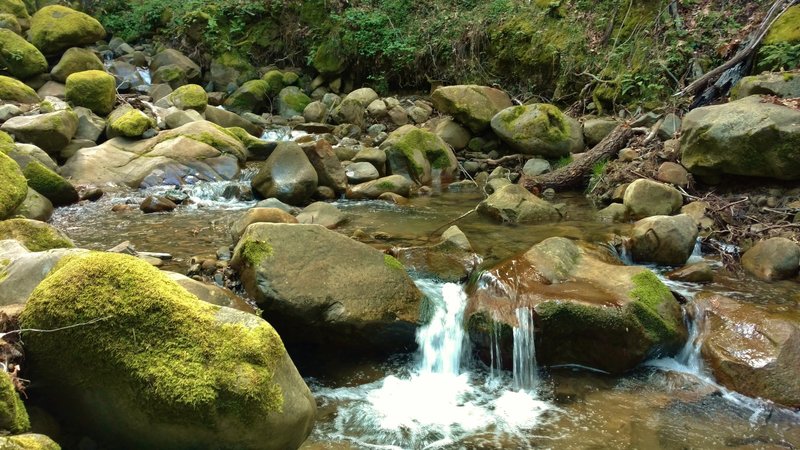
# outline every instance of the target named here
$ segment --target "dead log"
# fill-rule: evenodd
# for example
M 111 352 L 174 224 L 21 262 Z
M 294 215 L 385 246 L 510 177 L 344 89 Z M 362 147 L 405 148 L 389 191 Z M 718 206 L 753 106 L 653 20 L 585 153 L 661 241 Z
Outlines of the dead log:
M 519 183 L 528 190 L 536 194 L 550 188 L 560 191 L 585 187 L 593 168 L 598 162 L 613 157 L 627 145 L 634 133 L 628 124 L 620 124 L 610 134 L 594 147 L 585 153 L 578 159 L 567 165 L 552 172 L 534 177 L 527 177 L 523 175 Z

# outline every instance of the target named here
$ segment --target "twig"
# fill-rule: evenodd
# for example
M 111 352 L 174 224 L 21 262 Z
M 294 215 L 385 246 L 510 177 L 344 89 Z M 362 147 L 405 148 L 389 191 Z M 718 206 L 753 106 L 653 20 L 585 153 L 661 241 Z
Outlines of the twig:
M 70 325 L 54 329 L 47 330 L 41 329 L 21 329 L 9 331 L 4 333 L 0 333 L 0 339 L 1 339 L 8 335 L 17 333 L 28 332 L 50 333 L 88 325 L 89 325 L 112 318 L 112 316 L 107 316 L 100 318 L 94 319 L 87 322 Z
M 718 212 L 724 209 L 749 201 L 749 197 L 744 197 L 744 198 L 734 202 L 730 203 L 718 208 L 716 208 L 712 211 L 717 212 Z
M 477 212 L 477 205 L 476 207 L 471 210 L 470 210 L 458 217 L 437 228 L 430 233 L 429 238 L 429 239 L 433 237 L 435 235 L 442 229 L 448 226 L 453 224 L 458 221 L 476 212 Z

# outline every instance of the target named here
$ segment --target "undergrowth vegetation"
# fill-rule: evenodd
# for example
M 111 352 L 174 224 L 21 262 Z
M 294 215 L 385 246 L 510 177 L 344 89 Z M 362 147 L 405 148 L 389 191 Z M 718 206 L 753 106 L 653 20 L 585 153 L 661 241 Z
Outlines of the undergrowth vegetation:
M 312 64 L 320 49 L 336 49 L 333 57 L 346 60 L 346 77 L 381 91 L 404 89 L 427 89 L 438 84 L 475 83 L 501 86 L 521 101 L 536 100 L 583 107 L 592 100 L 600 110 L 610 111 L 622 107 L 661 105 L 690 79 L 720 63 L 737 50 L 735 43 L 749 31 L 742 26 L 758 17 L 764 5 L 738 0 L 619 0 L 601 1 L 579 0 L 317 0 L 93 0 L 91 8 L 111 33 L 128 41 L 154 39 L 183 50 L 203 63 L 227 51 L 249 57 L 253 64 L 302 67 Z M 796 48 L 780 48 L 768 54 L 764 64 L 778 64 L 795 57 Z

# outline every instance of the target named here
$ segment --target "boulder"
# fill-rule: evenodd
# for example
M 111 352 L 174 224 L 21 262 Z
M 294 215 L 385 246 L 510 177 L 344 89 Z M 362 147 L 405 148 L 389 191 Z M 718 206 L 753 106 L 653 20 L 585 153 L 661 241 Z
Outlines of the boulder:
M 232 264 L 238 270 L 245 289 L 288 341 L 306 342 L 350 350 L 405 351 L 415 348 L 414 338 L 422 295 L 397 260 L 369 246 L 318 225 L 286 224 L 254 224 L 248 228 L 236 247 Z
M 59 61 L 52 69 L 50 73 L 52 79 L 61 83 L 65 83 L 68 77 L 74 73 L 92 70 L 97 71 L 105 70 L 103 64 L 94 52 L 88 49 L 74 47 L 69 49 L 64 53 Z
M 243 118 L 237 114 L 218 107 L 207 106 L 204 112 L 205 118 L 209 121 L 226 128 L 233 127 L 239 127 L 244 129 L 250 134 L 254 136 L 260 136 L 262 133 L 262 128 Z
M 168 85 L 171 89 L 175 89 L 190 82 L 185 69 L 181 66 L 177 64 L 170 64 L 159 67 L 157 70 L 151 72 L 151 82 L 157 85 Z
M 204 89 L 200 86 L 195 84 L 190 84 L 179 87 L 169 94 L 167 97 L 170 103 L 181 110 L 191 109 L 201 113 L 205 111 L 208 103 L 208 95 Z
M 367 162 L 374 166 L 381 174 L 385 173 L 385 168 L 387 157 L 385 151 L 372 147 L 362 147 L 351 159 L 353 163 Z
M 105 38 L 106 33 L 100 22 L 88 15 L 60 5 L 52 5 L 41 8 L 32 16 L 29 36 L 30 42 L 46 55 L 55 55 L 69 48 L 93 44 L 98 41 Z
M 374 165 L 368 162 L 356 162 L 346 166 L 345 173 L 350 184 L 357 184 L 378 179 L 380 175 Z
M 34 90 L 20 81 L 6 76 L 0 75 L 0 100 L 31 104 L 41 101 L 35 90 Z
M 701 351 L 715 378 L 720 384 L 751 397 L 765 398 L 790 408 L 800 408 L 800 379 L 797 375 L 797 369 L 800 365 L 800 314 L 795 310 L 769 311 L 750 303 L 739 302 L 723 296 L 706 292 L 697 295 L 695 299 L 702 314 L 697 319 L 703 332 Z
M 305 109 L 312 101 L 299 87 L 292 86 L 281 89 L 277 97 L 277 103 L 278 113 L 285 118 L 290 118 L 296 116 L 302 116 Z
M 334 229 L 348 220 L 346 215 L 333 205 L 325 202 L 314 202 L 302 210 L 296 217 L 297 221 L 302 224 L 314 224 L 323 226 L 329 229 Z
M 142 111 L 127 104 L 124 104 L 115 110 L 109 115 L 107 123 L 106 134 L 109 138 L 119 137 L 134 138 L 139 138 L 148 130 L 156 127 L 156 121 Z
M 145 198 L 139 206 L 139 209 L 146 214 L 153 213 L 170 212 L 176 208 L 177 208 L 177 204 L 165 197 L 151 195 Z
M 14 15 L 6 13 L 0 12 L 0 29 L 6 29 L 18 35 L 22 35 L 22 28 L 18 20 Z
M 724 104 L 694 109 L 684 117 L 681 139 L 681 163 L 692 173 L 713 181 L 722 174 L 773 178 L 783 180 L 800 180 L 800 129 L 797 125 L 800 120 L 800 111 L 771 102 L 758 96 L 750 96 L 743 99 Z
M 470 132 L 465 128 L 453 120 L 446 118 L 437 124 L 434 131 L 438 136 L 455 150 L 461 150 L 466 148 L 471 138 Z
M 318 179 L 318 185 L 330 187 L 335 193 L 340 194 L 346 192 L 348 180 L 346 173 L 329 142 L 321 138 L 312 145 L 304 145 L 302 148 L 306 156 L 316 171 Z
M 344 100 L 353 100 L 360 104 L 362 108 L 366 109 L 372 102 L 379 99 L 379 95 L 372 89 L 368 87 L 357 89 L 351 92 L 346 96 L 345 96 Z
M 522 170 L 523 174 L 528 177 L 534 177 L 551 171 L 552 168 L 550 162 L 545 159 L 537 158 L 532 158 L 525 162 Z
M 353 199 L 376 199 L 387 193 L 391 193 L 405 197 L 409 196 L 412 185 L 412 182 L 407 178 L 401 175 L 391 175 L 374 180 L 359 184 L 350 186 L 347 193 L 347 197 Z
M 328 113 L 328 109 L 322 102 L 318 101 L 313 101 L 304 108 L 302 115 L 307 122 L 323 122 L 326 120 Z
M 29 187 L 25 198 L 21 204 L 16 208 L 10 216 L 18 216 L 29 219 L 46 222 L 50 220 L 54 212 L 53 204 L 45 197 Z
M 168 66 L 175 66 L 183 72 L 189 82 L 200 82 L 202 72 L 200 66 L 177 50 L 171 49 L 166 49 L 153 56 L 150 62 L 150 68 L 152 72 L 157 72 L 160 68 Z
M 103 116 L 108 115 L 114 109 L 117 94 L 115 78 L 111 75 L 101 70 L 88 70 L 70 74 L 66 80 L 66 100 L 76 107 L 86 107 L 96 114 Z
M 357 99 L 345 99 L 334 108 L 331 113 L 331 118 L 335 124 L 352 124 L 362 129 L 365 128 L 365 108 Z
M 422 277 L 433 278 L 443 281 L 457 283 L 467 279 L 472 272 L 476 269 L 481 259 L 474 251 L 465 234 L 457 226 L 452 226 L 443 233 L 440 242 L 432 245 L 401 248 L 392 249 L 392 254 L 409 270 Z
M 595 146 L 613 131 L 619 124 L 619 122 L 611 118 L 594 118 L 586 120 L 583 124 L 583 133 L 586 144 L 591 147 Z
M 228 90 L 230 86 L 238 87 L 250 80 L 257 78 L 257 71 L 248 60 L 237 53 L 233 52 L 225 52 L 213 59 L 210 66 L 210 78 L 214 85 L 215 89 L 222 91 Z
M 266 103 L 269 98 L 268 92 L 269 90 L 269 85 L 266 81 L 260 80 L 253 80 L 246 82 L 227 98 L 224 104 L 225 108 L 235 113 L 240 114 L 247 112 L 259 113 L 264 111 Z
M 632 218 L 637 219 L 658 215 L 670 215 L 678 211 L 683 203 L 683 198 L 680 192 L 676 189 L 666 184 L 647 179 L 638 179 L 631 183 L 625 190 L 623 198 L 623 203 L 628 209 Z
M 62 110 L 50 113 L 28 116 L 17 116 L 6 121 L 0 129 L 14 136 L 18 142 L 31 143 L 46 151 L 50 155 L 56 157 L 60 151 L 69 143 L 77 131 L 78 119 L 77 115 L 71 110 Z
M 800 270 L 800 246 L 789 239 L 781 237 L 777 237 L 760 241 L 742 255 L 741 262 L 745 270 L 754 276 L 765 281 L 773 281 L 794 278 Z
M 473 85 L 457 85 L 453 86 L 440 87 L 433 92 L 432 99 L 434 107 L 441 112 L 452 116 L 460 123 L 466 126 L 474 133 L 479 133 L 487 130 L 493 117 L 502 110 L 512 106 L 511 98 L 504 92 L 490 87 Z
M 241 237 L 244 233 L 248 226 L 254 223 L 298 223 L 298 221 L 292 214 L 285 210 L 273 207 L 257 207 L 249 209 L 232 223 L 230 228 L 230 232 L 234 242 L 238 242 Z
M 23 174 L 27 180 L 28 186 L 47 198 L 56 207 L 69 205 L 79 201 L 79 196 L 76 188 L 60 175 L 44 165 L 37 161 L 32 161 L 24 167 Z
M 703 261 L 685 266 L 669 272 L 666 275 L 669 279 L 677 281 L 696 283 L 703 283 L 712 282 L 714 278 L 714 273 L 712 267 L 707 263 Z
M 72 327 L 58 335 L 43 333 L 26 337 L 26 358 L 57 419 L 87 432 L 104 445 L 124 443 L 126 448 L 185 449 L 204 447 L 210 442 L 220 447 L 246 449 L 275 449 L 298 448 L 311 431 L 316 409 L 313 397 L 294 366 L 274 328 L 257 316 L 203 302 L 147 263 L 131 256 L 111 253 L 93 253 L 69 260 L 35 289 L 19 319 L 25 328 L 51 329 L 87 322 L 106 322 L 109 326 Z M 76 407 L 84 413 L 75 415 Z M 117 320 L 123 327 L 112 325 Z
M 4 240 L 0 239 L 0 273 L 5 274 L 0 279 L 0 309 L 6 310 L 18 308 L 24 305 L 33 291 L 64 258 L 85 254 L 88 250 L 69 248 L 55 248 L 50 250 L 34 251 L 29 251 L 23 244 L 16 240 Z
M 443 180 L 453 180 L 458 170 L 458 162 L 451 148 L 437 135 L 429 131 L 410 125 L 406 125 L 392 132 L 380 147 L 386 153 L 389 170 L 392 174 L 402 175 L 419 184 L 427 185 L 432 182 L 433 170 L 439 170 Z
M 694 248 L 698 234 L 697 224 L 691 216 L 684 214 L 674 216 L 653 216 L 637 221 L 633 228 L 630 241 L 630 248 L 634 261 L 654 263 L 673 266 L 682 265 L 688 260 Z
M 27 433 L 13 436 L 1 437 L 0 440 L 0 447 L 9 450 L 60 450 L 61 448 L 57 443 L 50 438 L 41 434 Z
M 53 249 L 62 248 L 74 248 L 75 246 L 72 240 L 62 231 L 55 227 L 44 222 L 33 220 L 16 218 L 0 221 L 0 240 L 13 239 L 18 241 L 31 251 L 36 252 Z
M 524 154 L 541 156 L 547 158 L 559 158 L 573 153 L 582 151 L 584 146 L 583 135 L 580 125 L 577 121 L 565 115 L 555 106 L 548 104 L 528 104 L 530 105 L 515 106 L 504 109 L 492 118 L 491 125 L 494 132 L 507 144 L 515 150 Z
M 118 60 L 113 60 L 108 67 L 108 72 L 114 76 L 118 87 L 121 89 L 135 89 L 143 86 L 147 84 L 139 68 L 129 63 Z M 150 87 L 150 94 L 153 98 L 154 101 L 160 98 L 152 89 L 158 86 L 165 86 L 170 89 L 168 85 L 162 85 L 157 83 Z
M 561 220 L 561 214 L 556 208 L 546 201 L 537 197 L 520 185 L 512 184 L 506 184 L 495 191 L 478 205 L 477 212 L 482 215 L 500 222 L 513 224 L 522 223 L 535 223 L 553 222 Z
M 22 203 L 26 197 L 28 188 L 25 178 L 18 164 L 4 153 L 0 150 L 0 179 L 4 181 L 0 185 L 0 221 L 12 215 Z
M 253 190 L 266 198 L 274 197 L 284 202 L 294 205 L 299 205 L 307 202 L 318 186 L 318 177 L 317 172 L 299 145 L 293 142 L 280 142 L 268 158 L 252 181 Z
M 659 166 L 656 178 L 660 181 L 674 185 L 684 187 L 684 188 L 688 186 L 690 182 L 688 171 L 682 165 L 668 161 L 663 163 Z
M 16 390 L 10 376 L 4 373 L 0 378 L 0 429 L 5 433 L 13 433 L 11 434 L 23 433 L 30 430 L 30 421 L 25 407 Z
M 24 30 L 30 27 L 30 17 L 28 9 L 25 2 L 22 0 L 4 0 L 0 2 L 0 13 L 8 14 L 15 17 L 21 25 L 24 25 Z
M 42 98 L 47 99 L 48 97 L 52 97 L 63 101 L 66 97 L 66 87 L 64 84 L 53 81 L 47 81 L 36 91 L 38 95 Z M 51 112 L 50 110 L 46 111 L 47 106 L 45 104 L 45 109 L 40 110 L 40 112 Z
M 341 56 L 339 46 L 331 41 L 325 41 L 315 50 L 312 62 L 313 67 L 323 76 L 330 79 L 343 72 L 346 68 L 346 60 Z
M 517 327 L 519 314 L 530 310 L 536 333 L 536 358 L 540 363 L 548 365 L 576 364 L 618 374 L 632 369 L 647 359 L 674 354 L 681 349 L 688 335 L 679 304 L 670 291 L 652 272 L 642 267 L 623 265 L 605 249 L 581 245 L 565 238 L 555 237 L 540 242 L 521 255 L 499 264 L 484 273 L 474 285 L 469 296 L 468 321 L 470 336 L 483 358 L 488 359 L 490 348 L 496 345 L 504 366 L 510 366 L 512 341 L 509 327 Z M 499 341 L 492 342 L 491 334 L 499 335 Z M 491 332 L 499 326 L 499 333 Z
M 28 79 L 46 72 L 48 67 L 47 61 L 42 53 L 34 46 L 29 43 L 22 37 L 10 30 L 0 28 L 0 66 L 5 74 L 6 72 L 12 76 L 23 80 Z
M 770 73 L 770 72 L 742 78 L 731 90 L 730 99 L 734 101 L 753 95 L 764 95 L 775 96 L 785 98 L 795 98 L 800 97 L 800 70 L 786 72 Z

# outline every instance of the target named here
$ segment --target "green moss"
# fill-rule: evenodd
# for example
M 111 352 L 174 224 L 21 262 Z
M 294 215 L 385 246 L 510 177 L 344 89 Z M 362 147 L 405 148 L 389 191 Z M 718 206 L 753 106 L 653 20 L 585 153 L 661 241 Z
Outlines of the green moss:
M 5 239 L 12 239 L 20 241 L 23 245 L 31 251 L 36 252 L 59 248 L 74 248 L 75 246 L 72 241 L 57 229 L 46 223 L 34 220 L 24 219 L 11 219 L 0 222 L 0 240 Z
M 415 128 L 403 134 L 393 143 L 391 148 L 395 151 L 402 153 L 407 161 L 412 176 L 416 179 L 421 179 L 424 175 L 424 169 L 416 160 L 415 153 L 420 152 L 431 163 L 431 167 L 438 169 L 449 167 L 451 163 L 448 154 L 449 150 L 437 135 L 428 131 L 419 128 Z
M 28 350 L 35 360 L 47 382 L 67 390 L 91 389 L 91 384 L 102 380 L 104 390 L 118 392 L 145 414 L 202 423 L 223 414 L 253 420 L 266 414 L 281 413 L 283 406 L 283 392 L 273 379 L 275 368 L 285 351 L 277 333 L 265 321 L 250 327 L 218 319 L 221 309 L 201 301 L 147 263 L 128 255 L 104 253 L 92 253 L 74 259 L 44 280 L 33 292 L 19 320 L 23 328 L 51 329 L 107 318 L 94 324 L 71 328 L 58 334 L 28 333 L 24 335 Z
M 46 72 L 48 67 L 47 61 L 40 51 L 20 36 L 8 29 L 0 29 L 0 70 L 13 76 L 20 79 L 28 79 L 32 77 Z
M 322 43 L 316 50 L 314 54 L 313 63 L 314 68 L 322 75 L 328 77 L 335 76 L 343 72 L 346 67 L 346 61 L 341 52 L 341 47 L 336 42 L 328 40 Z
M 24 433 L 30 429 L 30 421 L 26 410 L 21 400 L 14 387 L 9 374 L 3 369 L 0 375 L 0 430 L 5 432 L 16 433 Z
M 376 187 L 381 190 L 388 191 L 393 191 L 395 190 L 397 186 L 393 183 L 385 180 L 378 183 L 377 183 Z
M 297 73 L 288 71 L 283 73 L 282 78 L 282 84 L 285 86 L 289 86 L 296 85 L 299 81 L 299 76 Z
M 251 266 L 257 266 L 261 264 L 263 260 L 273 255 L 273 248 L 269 242 L 265 240 L 247 240 L 243 245 L 241 251 L 242 258 Z
M 26 7 L 22 0 L 0 0 L 0 12 L 10 14 L 18 18 L 23 19 L 29 19 L 30 17 Z
M 280 114 L 285 117 L 289 117 L 295 115 L 301 115 L 306 107 L 312 100 L 299 88 L 295 86 L 291 86 L 281 90 L 279 94 L 278 103 Z
M 4 153 L 0 152 L 0 184 L 0 220 L 4 219 L 10 216 L 24 200 L 27 194 L 27 184 L 24 176 L 18 164 Z
M 31 20 L 30 37 L 30 42 L 46 55 L 53 55 L 72 47 L 79 47 L 92 44 L 106 37 L 106 31 L 97 20 L 88 15 L 60 5 L 44 6 L 34 14 Z
M 14 15 L 5 13 L 0 13 L 0 29 L 6 29 L 11 31 L 16 34 L 21 35 L 22 31 L 21 27 L 17 19 Z
M 261 79 L 267 83 L 267 93 L 270 95 L 277 95 L 285 86 L 283 79 L 284 77 L 282 72 L 278 70 L 269 70 Z
M 61 58 L 57 65 L 51 70 L 51 75 L 54 80 L 64 83 L 71 74 L 92 70 L 101 71 L 104 69 L 103 64 L 94 52 L 88 49 L 74 47 L 67 50 Z
M 20 81 L 6 76 L 0 75 L 0 100 L 11 101 L 30 104 L 37 103 L 41 100 L 36 92 L 31 88 Z
M 139 137 L 147 130 L 155 126 L 152 119 L 142 112 L 136 109 L 131 108 L 126 111 L 116 116 L 109 119 L 109 128 L 119 135 L 132 138 Z
M 0 447 L 4 450 L 61 450 L 61 448 L 58 444 L 48 437 L 40 434 L 31 434 L 27 434 L 4 437 L 0 438 Z
M 52 202 L 54 206 L 62 206 L 74 203 L 80 199 L 75 187 L 62 177 L 37 161 L 32 161 L 24 168 L 23 173 L 29 186 Z
M 629 294 L 636 301 L 631 304 L 633 314 L 637 317 L 645 330 L 655 342 L 666 342 L 674 340 L 678 335 L 677 324 L 664 319 L 659 312 L 664 309 L 663 303 L 675 300 L 667 286 L 659 280 L 657 276 L 649 270 L 645 270 L 631 278 L 635 288 Z
M 3 131 L 0 131 L 0 144 L 14 144 L 14 140 L 13 139 L 9 134 Z
M 206 109 L 208 102 L 208 95 L 204 89 L 200 86 L 195 84 L 189 84 L 177 88 L 176 90 L 169 94 L 169 100 L 178 108 L 183 110 L 188 109 L 192 109 L 202 113 Z
M 796 5 L 788 9 L 770 28 L 763 41 L 763 45 L 769 45 L 781 43 L 796 43 L 800 42 L 800 5 Z
M 98 115 L 105 116 L 109 114 L 113 109 L 116 102 L 116 85 L 115 78 L 111 75 L 101 70 L 88 70 L 70 74 L 66 79 L 66 99 L 75 106 L 80 106 L 88 108 Z
M 405 269 L 401 262 L 392 256 L 387 254 L 384 254 L 384 263 L 388 268 L 396 270 L 400 270 L 405 271 Z
M 264 109 L 264 103 L 267 99 L 270 91 L 270 86 L 265 80 L 252 80 L 245 83 L 230 96 L 225 102 L 226 108 L 238 114 L 245 112 L 253 112 L 257 113 Z

